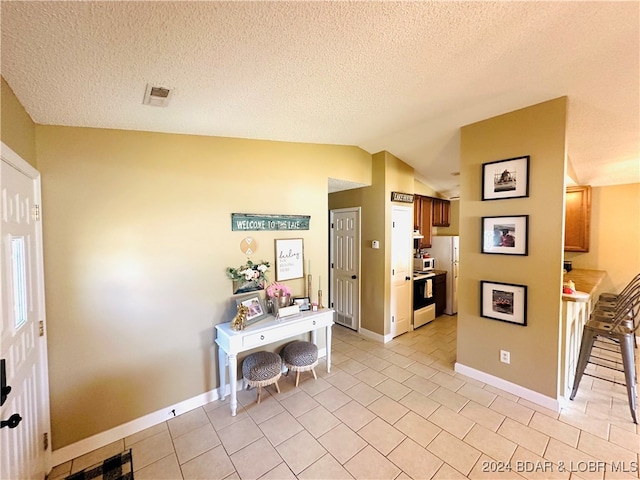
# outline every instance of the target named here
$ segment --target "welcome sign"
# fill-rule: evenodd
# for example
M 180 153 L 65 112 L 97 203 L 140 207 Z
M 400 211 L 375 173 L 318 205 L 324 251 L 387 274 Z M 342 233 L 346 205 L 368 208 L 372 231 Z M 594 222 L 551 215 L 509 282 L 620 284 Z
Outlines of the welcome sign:
M 278 231 L 309 230 L 310 219 L 310 215 L 282 215 L 258 214 L 232 213 L 232 231 Z

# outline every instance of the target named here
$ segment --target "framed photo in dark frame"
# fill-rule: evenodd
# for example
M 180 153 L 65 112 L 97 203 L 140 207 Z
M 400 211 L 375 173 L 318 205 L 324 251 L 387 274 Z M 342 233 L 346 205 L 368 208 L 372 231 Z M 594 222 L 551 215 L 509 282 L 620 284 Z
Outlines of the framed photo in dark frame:
M 490 254 L 519 255 L 528 256 L 528 233 L 529 215 L 518 215 L 516 216 L 508 216 L 482 217 L 481 233 L 482 237 L 481 242 L 481 253 Z
M 527 326 L 527 286 L 521 285 L 480 280 L 480 316 L 487 318 L 515 324 L 521 326 Z
M 486 163 L 482 165 L 482 201 L 525 197 L 529 197 L 529 164 L 530 156 L 523 156 Z
M 310 310 L 311 306 L 309 297 L 294 297 L 293 300 L 293 304 L 299 306 L 300 311 L 306 311 Z

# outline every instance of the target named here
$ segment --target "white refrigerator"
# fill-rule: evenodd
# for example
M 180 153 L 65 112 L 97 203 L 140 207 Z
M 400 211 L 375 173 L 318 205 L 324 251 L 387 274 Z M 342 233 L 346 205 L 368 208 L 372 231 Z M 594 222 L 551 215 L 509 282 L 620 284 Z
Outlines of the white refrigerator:
M 435 259 L 435 269 L 446 271 L 446 305 L 444 313 L 452 315 L 457 313 L 457 295 L 459 262 L 459 236 L 434 236 L 432 239 L 432 247 L 425 250 Z

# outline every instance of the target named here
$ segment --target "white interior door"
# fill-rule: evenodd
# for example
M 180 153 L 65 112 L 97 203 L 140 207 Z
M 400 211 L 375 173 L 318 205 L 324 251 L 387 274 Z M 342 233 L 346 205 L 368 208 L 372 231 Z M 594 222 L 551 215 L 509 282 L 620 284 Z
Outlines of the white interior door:
M 14 428 L 7 427 L 0 429 L 0 479 L 43 479 L 50 468 L 51 450 L 48 445 L 48 433 L 50 429 L 48 379 L 46 340 L 44 333 L 44 306 L 41 232 L 38 207 L 40 196 L 39 173 L 2 143 L 1 157 L 0 186 L 1 287 L 2 305 L 0 324 L 0 355 L 4 360 L 6 383 L 10 388 L 0 409 L 0 418 L 4 420 L 21 418 Z
M 331 286 L 331 304 L 335 311 L 335 322 L 357 331 L 360 323 L 360 221 L 360 208 L 331 210 L 332 233 L 331 238 Z
M 408 332 L 411 324 L 412 310 L 411 284 L 412 280 L 412 249 L 413 209 L 410 207 L 392 206 L 391 256 L 391 275 L 390 310 L 391 323 L 390 334 L 394 337 Z

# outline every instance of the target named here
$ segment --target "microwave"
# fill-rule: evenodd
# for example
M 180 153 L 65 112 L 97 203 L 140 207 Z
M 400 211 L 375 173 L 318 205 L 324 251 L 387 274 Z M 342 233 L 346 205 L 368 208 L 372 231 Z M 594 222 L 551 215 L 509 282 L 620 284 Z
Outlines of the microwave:
M 435 269 L 435 259 L 431 257 L 427 258 L 414 258 L 413 263 L 414 261 L 414 271 L 429 271 Z

